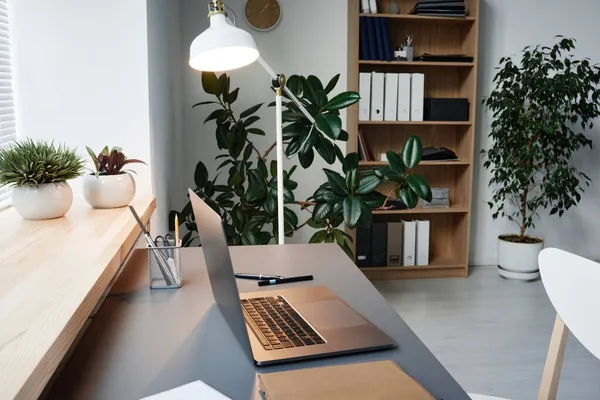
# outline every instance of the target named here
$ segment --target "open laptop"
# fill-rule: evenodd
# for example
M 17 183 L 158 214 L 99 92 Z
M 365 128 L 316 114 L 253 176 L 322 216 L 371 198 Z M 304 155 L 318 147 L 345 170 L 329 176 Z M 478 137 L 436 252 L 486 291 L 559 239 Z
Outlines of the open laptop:
M 214 298 L 224 318 L 243 348 L 258 365 L 263 365 L 395 347 L 395 342 L 324 286 L 293 288 L 283 288 L 240 294 L 236 282 L 233 268 L 220 216 L 215 212 L 190 189 L 190 197 L 201 242 Z

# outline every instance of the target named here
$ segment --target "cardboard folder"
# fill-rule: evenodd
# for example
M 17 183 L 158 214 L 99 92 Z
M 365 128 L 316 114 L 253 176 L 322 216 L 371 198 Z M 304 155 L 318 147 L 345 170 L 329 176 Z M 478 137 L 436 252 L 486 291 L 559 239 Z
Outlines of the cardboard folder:
M 281 372 L 266 374 L 259 374 L 259 387 L 266 400 L 362 400 L 366 399 L 381 400 L 434 400 L 433 396 L 392 361 L 378 361 L 373 362 Z

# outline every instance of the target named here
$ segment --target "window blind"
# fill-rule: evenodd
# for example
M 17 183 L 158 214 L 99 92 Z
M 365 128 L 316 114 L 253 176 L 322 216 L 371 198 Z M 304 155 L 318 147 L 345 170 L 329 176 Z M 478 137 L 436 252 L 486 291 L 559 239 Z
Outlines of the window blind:
M 16 137 L 15 110 L 13 94 L 12 69 L 11 60 L 11 42 L 9 16 L 8 0 L 0 0 L 0 148 L 6 148 Z M 6 187 L 0 187 L 0 210 L 10 205 L 10 190 Z

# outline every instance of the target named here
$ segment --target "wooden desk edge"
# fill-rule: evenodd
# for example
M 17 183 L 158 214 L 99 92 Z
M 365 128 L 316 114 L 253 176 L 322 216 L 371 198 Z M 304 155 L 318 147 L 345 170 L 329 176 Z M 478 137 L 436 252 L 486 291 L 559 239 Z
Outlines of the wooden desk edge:
M 121 245 L 93 286 L 88 294 L 68 321 L 53 344 L 46 352 L 18 392 L 15 398 L 22 399 L 38 398 L 50 380 L 81 331 L 92 312 L 113 279 L 121 264 L 133 248 L 137 239 L 141 233 L 141 229 L 135 225 Z M 152 198 L 148 206 L 139 217 L 147 225 L 156 207 L 156 199 Z

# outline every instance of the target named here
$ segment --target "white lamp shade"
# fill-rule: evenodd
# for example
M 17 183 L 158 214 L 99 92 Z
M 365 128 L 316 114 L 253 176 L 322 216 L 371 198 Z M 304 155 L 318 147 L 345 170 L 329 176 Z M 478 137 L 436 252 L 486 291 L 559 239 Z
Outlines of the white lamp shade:
M 210 17 L 210 27 L 199 35 L 191 44 L 189 65 L 193 68 L 202 71 L 227 71 L 243 67 L 252 63 L 258 59 L 259 55 L 255 41 L 249 33 L 243 30 L 229 24 L 226 18 L 225 14 L 215 14 Z

